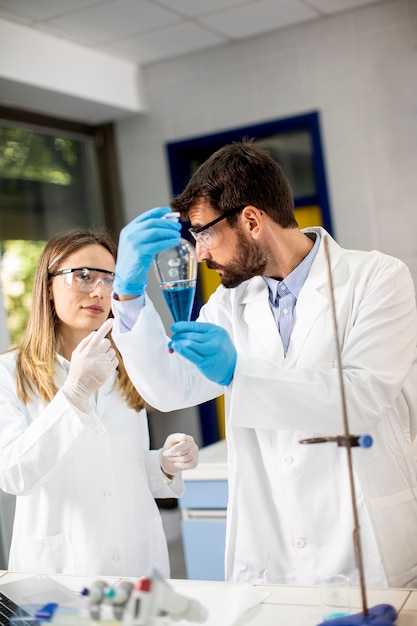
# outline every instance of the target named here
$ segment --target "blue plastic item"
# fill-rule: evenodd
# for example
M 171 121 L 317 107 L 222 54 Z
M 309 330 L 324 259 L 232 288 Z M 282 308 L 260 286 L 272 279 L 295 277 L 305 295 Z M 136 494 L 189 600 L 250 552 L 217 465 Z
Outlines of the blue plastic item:
M 335 619 L 326 620 L 317 626 L 392 626 L 395 622 L 398 616 L 394 607 L 387 604 L 380 604 L 368 609 L 368 615 L 364 616 L 362 612 L 360 613 Z

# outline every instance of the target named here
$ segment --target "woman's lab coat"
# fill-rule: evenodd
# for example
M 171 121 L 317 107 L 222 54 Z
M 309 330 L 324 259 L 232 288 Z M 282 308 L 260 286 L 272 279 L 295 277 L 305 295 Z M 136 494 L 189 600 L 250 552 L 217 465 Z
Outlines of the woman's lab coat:
M 345 573 L 357 582 L 352 536 L 353 523 L 345 449 L 333 443 L 302 445 L 299 440 L 323 434 L 344 434 L 335 343 L 322 229 L 309 229 L 321 232 L 321 246 L 297 301 L 292 335 L 286 357 L 268 302 L 268 288 L 260 276 L 232 289 L 218 288 L 201 311 L 199 320 L 222 325 L 229 333 L 238 353 L 233 381 L 227 389 L 210 382 L 188 361 L 167 351 L 165 333 L 151 302 L 147 299 L 131 332 L 123 332 L 118 319 L 112 333 L 132 379 L 148 402 L 162 411 L 198 404 L 225 392 L 229 491 L 226 546 L 226 578 L 230 580 L 296 584 L 317 584 L 326 573 Z M 417 370 L 416 359 L 417 325 L 414 288 L 408 269 L 400 261 L 377 252 L 344 251 L 329 236 L 329 244 L 348 419 L 352 434 L 371 434 L 375 443 L 370 449 L 352 448 L 352 454 L 367 585 L 417 586 L 417 467 L 412 445 L 417 423 Z
M 179 497 L 183 492 L 183 483 L 180 475 L 170 482 L 160 469 L 158 451 L 150 451 L 146 410 L 137 412 L 129 408 L 115 387 L 116 372 L 92 400 L 89 414 L 77 411 L 60 390 L 48 405 L 37 399 L 26 405 L 17 398 L 15 382 L 16 350 L 0 356 L 0 489 L 17 496 L 15 517 L 9 563 L 11 571 L 140 577 L 148 574 L 154 567 L 164 576 L 169 576 L 168 550 L 161 519 L 154 497 Z M 57 386 L 62 386 L 69 363 L 59 356 L 57 366 Z

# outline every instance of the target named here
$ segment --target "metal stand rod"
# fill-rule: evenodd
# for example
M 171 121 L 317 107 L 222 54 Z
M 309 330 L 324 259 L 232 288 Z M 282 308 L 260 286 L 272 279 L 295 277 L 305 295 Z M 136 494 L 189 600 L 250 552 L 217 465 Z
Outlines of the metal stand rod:
M 358 569 L 362 603 L 362 612 L 365 617 L 369 615 L 367 604 L 362 550 L 360 536 L 360 531 L 356 501 L 352 459 L 352 451 L 350 446 L 346 446 L 346 450 L 348 465 L 349 480 L 354 524 L 353 533 L 353 543 L 356 562 Z M 346 400 L 342 372 L 341 356 L 338 332 L 332 276 L 327 235 L 323 241 L 327 267 L 329 288 L 330 292 L 332 317 L 336 348 L 336 353 L 339 383 L 342 407 L 342 412 L 344 435 L 346 438 L 350 438 L 346 404 Z

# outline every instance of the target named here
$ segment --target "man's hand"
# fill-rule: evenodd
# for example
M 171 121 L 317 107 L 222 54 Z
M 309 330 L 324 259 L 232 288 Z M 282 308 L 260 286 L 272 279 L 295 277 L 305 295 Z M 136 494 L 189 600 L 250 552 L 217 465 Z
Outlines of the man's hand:
M 173 334 L 169 343 L 169 348 L 194 363 L 208 379 L 219 384 L 227 386 L 232 381 L 236 363 L 236 350 L 226 330 L 219 326 L 213 324 L 196 322 L 177 322 L 171 326 Z
M 163 219 L 163 216 L 171 212 L 170 207 L 160 207 L 141 214 L 121 230 L 118 248 L 118 254 L 115 272 L 115 279 L 113 289 L 117 295 L 126 296 L 137 296 L 143 293 L 147 284 L 147 275 L 153 259 L 160 251 L 178 246 L 180 238 L 181 225 L 175 220 Z

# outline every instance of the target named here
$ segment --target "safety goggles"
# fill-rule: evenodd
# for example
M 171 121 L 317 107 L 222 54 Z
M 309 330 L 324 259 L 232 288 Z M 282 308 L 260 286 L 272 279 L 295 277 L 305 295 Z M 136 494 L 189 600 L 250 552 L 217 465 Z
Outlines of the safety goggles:
M 236 212 L 242 211 L 247 205 L 240 205 L 229 210 L 217 218 L 203 226 L 196 228 L 189 228 L 188 230 L 197 243 L 198 243 L 205 248 L 209 248 L 213 246 L 215 242 L 216 235 L 215 231 L 212 227 L 224 219 Z
M 71 268 L 58 270 L 48 274 L 48 279 L 60 275 L 64 276 L 65 285 L 69 288 L 72 288 L 82 292 L 89 293 L 95 290 L 98 284 L 101 284 L 105 295 L 111 295 L 113 288 L 115 273 L 108 270 L 93 268 L 82 267 L 78 268 Z

